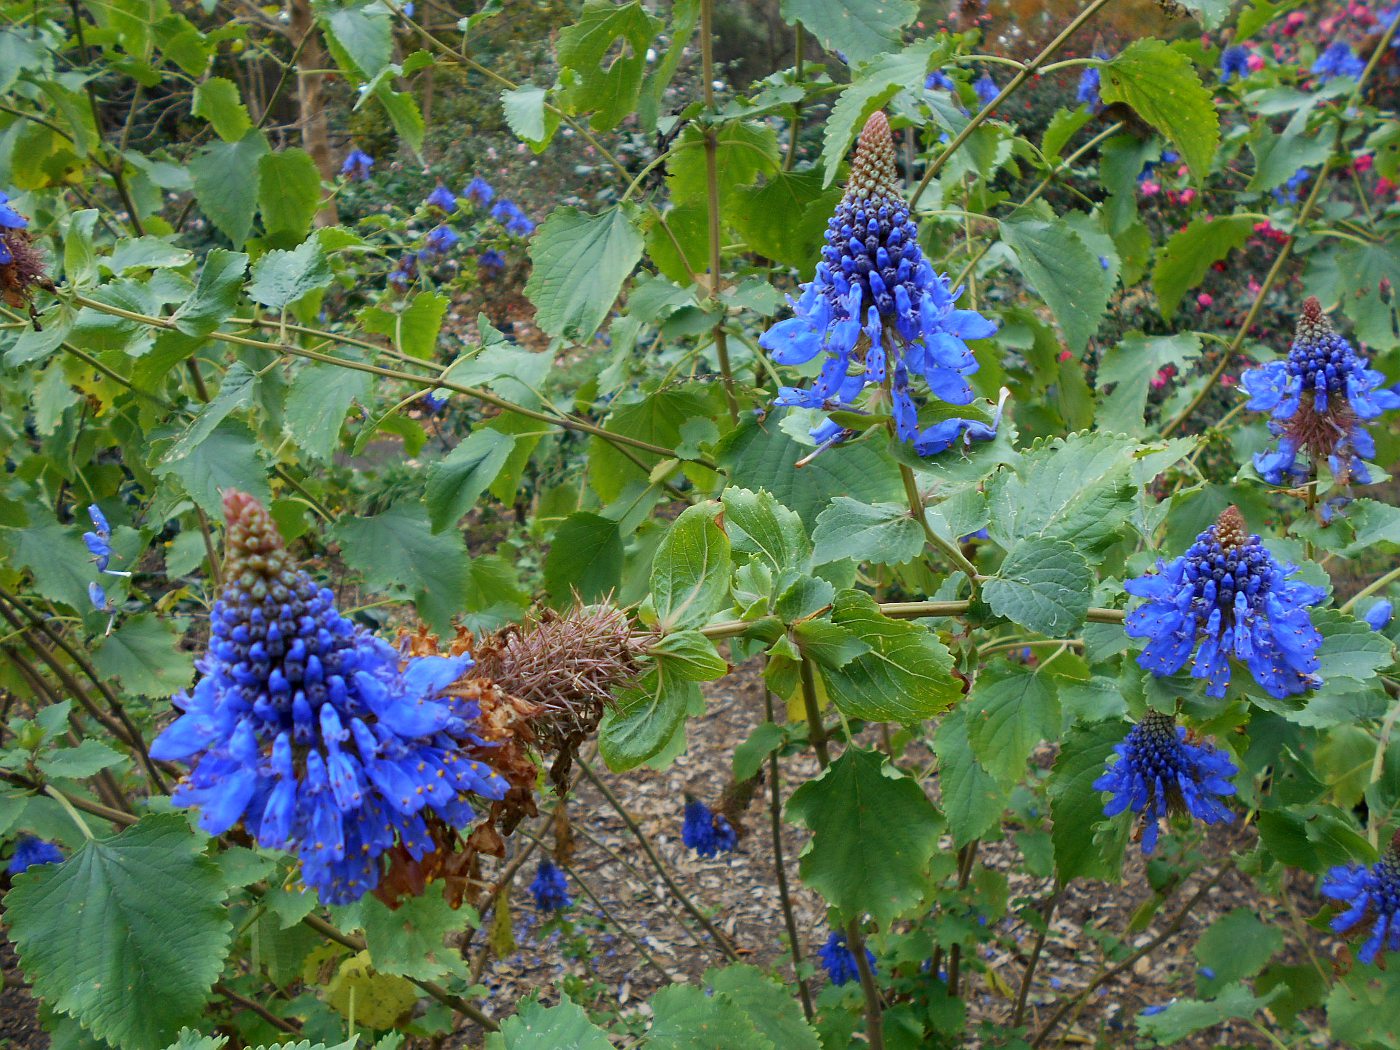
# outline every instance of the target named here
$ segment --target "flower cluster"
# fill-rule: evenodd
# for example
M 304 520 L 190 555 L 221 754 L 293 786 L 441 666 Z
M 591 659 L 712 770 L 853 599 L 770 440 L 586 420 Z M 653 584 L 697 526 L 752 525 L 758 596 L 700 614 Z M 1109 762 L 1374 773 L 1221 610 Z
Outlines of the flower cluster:
M 356 147 L 351 149 L 344 158 L 340 174 L 354 181 L 366 181 L 370 179 L 375 161 L 371 156 Z
M 515 203 L 503 198 L 492 207 L 491 216 L 503 225 L 508 232 L 519 237 L 527 237 L 533 233 L 535 225 Z
M 402 256 L 389 276 L 389 281 L 396 289 L 403 290 L 418 276 L 420 267 L 432 265 L 445 258 L 463 239 L 452 226 L 444 222 L 429 231 L 421 248 Z M 512 236 L 525 237 L 534 232 L 535 225 L 515 203 L 503 199 L 496 202 L 490 213 Z M 440 182 L 423 202 L 428 210 L 450 216 L 458 211 L 458 196 Z M 497 197 L 494 188 L 481 176 L 474 176 L 459 196 L 480 208 L 486 208 Z M 505 268 L 505 257 L 496 249 L 485 249 L 478 258 L 478 273 L 483 276 L 494 276 Z
M 1249 71 L 1249 50 L 1242 45 L 1232 45 L 1223 50 L 1220 57 L 1220 64 L 1221 72 L 1220 83 L 1226 84 L 1236 77 L 1243 78 L 1247 76 Z
M 1336 77 L 1344 77 L 1359 78 L 1365 69 L 1365 64 L 1353 51 L 1348 43 L 1339 40 L 1329 45 L 1313 64 L 1310 71 L 1324 83 Z
M 984 106 L 988 104 L 996 98 L 1001 91 L 990 73 L 984 72 L 972 85 L 980 103 Z
M 1332 919 L 1331 928 L 1336 933 L 1359 935 L 1369 928 L 1370 934 L 1357 956 L 1363 964 L 1371 964 L 1383 951 L 1400 951 L 1400 834 L 1396 835 L 1390 848 L 1376 864 L 1369 866 L 1355 864 L 1332 867 L 1320 889 L 1324 897 L 1346 905 L 1346 910 Z
M 1207 696 L 1223 697 L 1231 676 L 1229 657 L 1235 655 L 1272 697 L 1298 694 L 1319 683 L 1316 673 L 1321 636 L 1312 624 L 1307 608 L 1324 600 L 1325 591 L 1289 577 L 1297 567 L 1279 564 L 1256 536 L 1247 533 L 1242 515 L 1233 505 L 1222 513 L 1216 523 L 1201 533 L 1185 554 L 1169 563 L 1158 560 L 1155 572 L 1125 582 L 1128 593 L 1148 600 L 1128 614 L 1125 626 L 1129 636 L 1150 639 L 1138 658 L 1139 664 L 1159 677 L 1179 672 L 1200 642 L 1191 676 L 1208 680 Z
M 715 857 L 718 853 L 732 851 L 737 844 L 737 833 L 723 814 L 715 814 L 701 801 L 692 798 L 685 803 L 682 836 L 683 844 L 702 857 Z
M 1370 483 L 1371 475 L 1363 460 L 1376 454 L 1375 442 L 1364 423 L 1400 406 L 1400 393 L 1383 385 L 1386 378 L 1353 349 L 1349 342 L 1334 331 L 1316 296 L 1305 301 L 1288 358 L 1245 371 L 1240 384 L 1250 397 L 1247 408 L 1270 413 L 1269 427 L 1279 439 L 1276 449 L 1254 455 L 1255 468 L 1266 481 L 1279 485 L 1306 478 L 1324 460 L 1340 482 Z
M 1154 852 L 1161 823 L 1167 816 L 1190 815 L 1209 825 L 1231 821 L 1231 813 L 1220 800 L 1235 793 L 1231 778 L 1239 771 L 1227 755 L 1210 745 L 1190 742 L 1185 728 L 1176 724 L 1173 717 L 1151 710 L 1114 749 L 1117 758 L 1093 784 L 1094 789 L 1112 793 L 1104 808 L 1104 816 L 1113 817 L 1127 810 L 1140 815 L 1143 854 Z
M 62 863 L 65 859 L 61 850 L 54 844 L 33 836 L 22 836 L 17 843 L 7 869 L 11 875 L 18 875 L 37 865 Z
M 294 851 L 302 863 L 302 879 L 328 903 L 349 903 L 379 885 L 382 855 L 399 843 L 417 859 L 435 848 L 426 820 L 461 828 L 475 819 L 471 796 L 499 800 L 509 786 L 486 764 L 462 757 L 462 745 L 482 743 L 472 730 L 478 707 L 447 691 L 471 665 L 470 657 L 419 657 L 402 666 L 398 652 L 341 616 L 331 594 L 294 566 L 266 510 L 251 497 L 231 489 L 223 498 L 227 522 L 226 586 L 213 610 L 209 648 L 196 664 L 203 675 L 192 693 L 174 699 L 184 713 L 161 733 L 150 749 L 156 759 L 190 762 L 191 770 L 174 793 L 176 804 L 199 808 L 201 827 L 217 835 L 241 823 L 260 846 Z
M 782 387 L 777 404 L 830 410 L 849 409 L 868 386 L 881 387 L 888 397 L 898 436 L 925 456 L 950 442 L 948 421 L 921 432 L 911 389 L 911 376 L 922 376 L 932 394 L 951 404 L 966 405 L 975 397 L 966 377 L 979 367 L 965 340 L 992 336 L 997 326 L 974 311 L 953 308 L 961 289 L 951 289 L 945 276 L 936 274 L 918 246 L 916 227 L 896 186 L 895 153 L 886 115 L 877 110 L 861 132 L 846 192 L 829 223 L 822 262 L 794 305 L 794 316 L 773 326 L 759 341 L 779 365 L 800 365 L 825 352 L 824 369 L 809 389 Z M 847 434 L 837 423 L 829 421 L 811 431 L 818 444 L 835 443 Z
M 560 911 L 573 905 L 573 899 L 569 893 L 566 876 L 549 858 L 541 861 L 536 874 L 529 888 L 537 906 L 541 911 L 550 912 Z
M 854 954 L 848 946 L 847 938 L 844 933 L 833 931 L 818 952 L 821 961 L 833 985 L 843 985 L 854 980 L 859 980 L 859 972 Z M 876 959 L 867 947 L 865 953 L 868 964 L 873 974 L 876 968 Z
M 130 577 L 131 572 L 110 569 L 110 563 L 112 551 L 110 526 L 103 512 L 97 504 L 91 504 L 88 508 L 89 517 L 93 525 L 93 530 L 84 533 L 82 538 L 93 559 L 99 573 L 122 577 Z M 103 587 L 95 580 L 89 583 L 89 599 L 94 608 L 100 612 L 113 612 L 113 607 Z

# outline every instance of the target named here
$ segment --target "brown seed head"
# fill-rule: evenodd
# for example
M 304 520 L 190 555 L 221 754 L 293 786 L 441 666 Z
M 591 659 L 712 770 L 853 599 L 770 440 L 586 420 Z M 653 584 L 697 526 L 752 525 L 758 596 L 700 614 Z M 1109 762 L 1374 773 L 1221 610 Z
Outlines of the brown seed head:
M 235 489 L 229 489 L 222 494 L 226 525 L 224 578 L 249 590 L 260 582 L 267 583 L 278 581 L 286 585 L 294 584 L 296 568 L 274 523 L 261 503 L 250 495 Z
M 1232 505 L 1226 508 L 1218 518 L 1215 526 L 1216 538 L 1222 548 L 1231 549 L 1244 546 L 1249 541 L 1249 534 L 1243 516 L 1237 507 Z
M 888 120 L 883 111 L 877 110 L 868 119 L 858 139 L 846 191 L 847 198 L 892 197 L 899 195 L 895 148 Z
M 1318 340 L 1333 333 L 1333 327 L 1330 320 L 1323 310 L 1319 299 L 1315 296 L 1309 296 L 1304 303 L 1297 324 L 1295 334 L 1295 342 L 1309 342 Z
M 29 234 L 23 230 L 0 230 L 0 237 L 11 255 L 11 261 L 0 266 L 0 297 L 12 307 L 23 308 L 29 304 L 35 287 L 53 288 L 52 283 L 47 275 L 44 257 L 33 245 Z

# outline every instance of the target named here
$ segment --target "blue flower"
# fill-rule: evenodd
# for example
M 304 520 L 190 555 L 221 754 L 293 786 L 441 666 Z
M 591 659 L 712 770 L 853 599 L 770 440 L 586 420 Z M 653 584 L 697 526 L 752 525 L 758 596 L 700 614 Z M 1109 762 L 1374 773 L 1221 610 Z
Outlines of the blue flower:
M 506 259 L 500 252 L 493 249 L 487 249 L 481 253 L 478 259 L 478 270 L 485 276 L 494 276 L 503 271 L 506 265 Z
M 1169 1008 L 1170 1004 L 1154 1004 L 1146 1007 L 1140 1012 L 1140 1016 L 1147 1017 L 1154 1016 L 1163 1013 Z
M 491 217 L 502 223 L 507 231 L 515 235 L 524 237 L 533 232 L 535 225 L 514 202 L 504 199 L 497 202 L 491 211 Z
M 1374 440 L 1364 423 L 1400 406 L 1400 393 L 1384 385 L 1386 378 L 1353 349 L 1349 342 L 1334 331 L 1316 296 L 1306 299 L 1288 358 L 1250 369 L 1241 376 L 1241 386 L 1249 396 L 1248 409 L 1270 412 L 1269 429 L 1279 440 L 1275 449 L 1254 454 L 1255 469 L 1269 484 L 1284 485 L 1308 478 L 1324 460 L 1340 483 L 1370 484 L 1371 476 L 1364 460 L 1377 454 Z
M 957 84 L 953 79 L 941 70 L 934 70 L 927 75 L 924 85 L 926 90 L 942 89 L 957 94 Z
M 1372 604 L 1363 617 L 1366 623 L 1375 631 L 1383 631 L 1389 624 L 1393 614 L 1393 605 L 1388 599 L 1381 599 Z
M 980 102 L 985 106 L 996 98 L 1001 91 L 989 73 L 984 72 L 972 85 L 975 92 Z
M 1249 73 L 1248 65 L 1249 53 L 1247 48 L 1241 45 L 1233 45 L 1223 50 L 1220 57 L 1221 77 L 1221 84 L 1229 83 L 1234 77 L 1245 78 Z
M 960 442 L 966 449 L 974 441 L 989 441 L 996 437 L 1000 424 L 1006 399 L 1010 391 L 1004 386 L 991 424 L 979 420 L 951 417 L 924 429 L 913 445 L 918 455 L 926 457 L 938 454 Z
M 107 572 L 111 559 L 110 527 L 104 514 L 96 504 L 91 504 L 88 509 L 89 516 L 94 526 L 94 531 L 84 532 L 82 539 L 91 554 L 99 572 Z
M 485 180 L 479 176 L 474 176 L 463 192 L 462 196 L 479 206 L 485 207 L 494 199 L 495 192 L 492 186 Z
M 715 857 L 718 853 L 732 851 L 737 844 L 737 834 L 724 815 L 714 813 L 701 801 L 692 799 L 685 803 L 682 836 L 683 844 L 702 857 Z
M 1173 717 L 1151 710 L 1114 749 L 1118 757 L 1093 784 L 1094 789 L 1112 793 L 1103 811 L 1108 818 L 1129 810 L 1140 815 L 1143 854 L 1154 852 L 1162 821 L 1169 816 L 1190 815 L 1210 824 L 1229 822 L 1233 816 L 1219 798 L 1235 794 L 1231 778 L 1239 771 L 1227 755 L 1211 745 L 1188 742 L 1185 728 L 1177 725 Z
M 60 849 L 54 844 L 32 836 L 23 836 L 18 840 L 7 869 L 11 875 L 18 875 L 37 865 L 62 863 L 65 858 Z
M 150 750 L 156 759 L 188 762 L 191 769 L 173 794 L 175 804 L 198 808 L 201 828 L 216 836 L 240 823 L 261 847 L 292 851 L 302 863 L 302 879 L 329 904 L 351 903 L 380 883 L 382 855 L 397 845 L 418 861 L 437 848 L 428 821 L 460 829 L 475 820 L 470 796 L 499 800 L 509 784 L 484 763 L 465 757 L 464 747 L 485 745 L 471 730 L 479 714 L 476 704 L 444 692 L 472 666 L 470 657 L 419 657 L 402 665 L 399 652 L 340 615 L 331 594 L 294 565 L 265 509 L 248 495 L 230 489 L 223 498 L 227 518 L 225 588 L 213 610 L 208 650 L 195 663 L 202 675 L 192 694 L 180 693 L 174 701 L 183 714 L 157 737 Z
M 21 230 L 28 227 L 28 219 L 15 210 L 9 203 L 10 199 L 4 192 L 0 190 L 0 265 L 10 265 L 14 260 L 13 253 L 4 235 L 4 230 Z
M 445 391 L 440 394 L 435 390 L 425 391 L 420 395 L 419 400 L 430 413 L 436 414 L 444 408 L 450 399 L 450 393 Z
M 419 253 L 419 258 L 425 262 L 435 258 L 444 256 L 462 239 L 450 226 L 440 225 L 428 233 L 425 242 L 425 246 Z
M 425 200 L 426 205 L 437 208 L 449 214 L 456 210 L 456 196 L 442 184 L 438 184 Z
M 1339 40 L 1331 44 L 1317 59 L 1311 68 L 1312 73 L 1319 76 L 1324 84 L 1333 78 L 1342 76 L 1359 78 L 1365 69 L 1365 64 L 1353 51 L 1349 44 Z
M 357 148 L 352 148 L 345 158 L 341 170 L 341 174 L 353 180 L 366 181 L 371 177 L 374 159 L 364 152 Z
M 113 607 L 104 589 L 95 580 L 88 584 L 88 594 L 90 602 L 97 612 L 113 612 Z
M 1127 615 L 1125 627 L 1129 636 L 1149 639 L 1137 662 L 1157 676 L 1169 676 L 1183 668 L 1200 642 L 1190 674 L 1208 681 L 1207 696 L 1223 697 L 1231 676 L 1229 655 L 1241 661 L 1271 696 L 1280 698 L 1299 693 L 1321 683 L 1316 673 L 1321 635 L 1312 625 L 1307 608 L 1324 600 L 1325 591 L 1289 577 L 1297 567 L 1278 564 L 1256 535 L 1247 535 L 1243 515 L 1233 506 L 1226 509 L 1216 523 L 1201 533 L 1186 554 L 1167 563 L 1159 559 L 1154 573 L 1126 581 L 1125 591 L 1147 600 Z
M 888 402 L 900 440 L 933 444 L 959 437 L 938 424 L 921 433 L 910 378 L 920 376 L 934 396 L 955 406 L 969 404 L 975 396 L 966 378 L 979 367 L 965 340 L 986 338 L 996 332 L 995 324 L 974 311 L 953 308 L 961 289 L 950 289 L 946 277 L 936 274 L 918 246 L 916 226 L 897 188 L 893 142 L 885 115 L 877 110 L 861 133 L 846 193 L 829 222 L 822 262 L 794 305 L 794 316 L 771 327 L 759 341 L 779 365 L 798 365 L 825 353 L 824 368 L 810 388 L 782 387 L 777 404 L 830 410 L 849 409 L 866 387 L 889 387 Z M 843 439 L 841 427 L 828 421 L 811 431 L 820 446 Z
M 566 876 L 549 858 L 541 861 L 535 877 L 531 883 L 529 889 L 534 898 L 537 907 L 542 911 L 551 912 L 565 909 L 573 905 L 573 899 L 569 893 Z
M 1283 204 L 1296 203 L 1299 199 L 1302 188 L 1312 176 L 1310 169 L 1306 168 L 1298 168 L 1282 186 L 1275 187 L 1271 192 L 1276 202 Z
M 388 280 L 395 288 L 402 290 L 417 277 L 419 253 L 410 252 L 402 256 L 395 268 L 390 274 Z
M 1369 929 L 1370 934 L 1358 954 L 1359 961 L 1366 964 L 1374 963 L 1381 952 L 1400 950 L 1400 848 L 1394 843 L 1378 863 L 1368 867 L 1356 864 L 1332 867 L 1321 888 L 1323 896 L 1346 905 L 1348 909 L 1332 920 L 1331 928 L 1336 933 L 1359 935 Z
M 409 18 L 413 18 L 415 11 L 415 5 L 410 1 L 402 5 L 402 10 L 404 15 Z
M 854 980 L 859 980 L 859 972 L 854 954 L 848 947 L 846 934 L 832 931 L 825 944 L 817 951 L 833 985 L 843 985 Z M 867 947 L 865 954 L 872 973 L 875 972 L 876 959 Z

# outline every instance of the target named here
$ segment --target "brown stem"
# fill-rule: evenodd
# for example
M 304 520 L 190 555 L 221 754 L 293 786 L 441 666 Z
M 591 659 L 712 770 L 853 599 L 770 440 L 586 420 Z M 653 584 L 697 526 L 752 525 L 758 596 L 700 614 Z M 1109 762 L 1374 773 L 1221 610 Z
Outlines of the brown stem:
M 724 325 L 725 309 L 720 300 L 722 279 L 721 224 L 717 163 L 717 132 L 712 122 L 714 114 L 713 70 L 713 0 L 701 0 L 701 17 L 700 38 L 702 61 L 703 91 L 706 113 L 704 136 L 708 213 L 709 265 L 709 297 L 719 306 L 720 318 L 713 330 L 715 346 L 723 383 L 726 403 L 732 423 L 738 422 L 738 406 Z
M 781 786 L 778 753 L 776 747 L 769 755 L 770 801 L 770 821 L 776 879 L 784 921 L 790 944 L 794 973 L 805 1017 L 810 1022 L 815 1015 L 806 979 L 801 975 L 802 953 L 789 890 L 783 849 L 781 819 Z M 772 692 L 765 687 L 764 698 L 767 722 L 773 722 L 775 715 Z
M 238 992 L 221 981 L 213 984 L 213 990 L 222 997 L 251 1012 L 266 1022 L 284 1032 L 298 1035 L 302 1029 L 300 1024 L 288 1019 L 277 1016 L 256 1001 Z
M 1042 911 L 1042 925 L 1037 934 L 1019 989 L 1011 1024 L 1013 1028 L 1018 1027 L 1022 1020 L 1033 976 L 1042 953 L 1044 944 L 1047 938 L 1053 914 L 1064 892 L 1064 886 L 1057 886 Z

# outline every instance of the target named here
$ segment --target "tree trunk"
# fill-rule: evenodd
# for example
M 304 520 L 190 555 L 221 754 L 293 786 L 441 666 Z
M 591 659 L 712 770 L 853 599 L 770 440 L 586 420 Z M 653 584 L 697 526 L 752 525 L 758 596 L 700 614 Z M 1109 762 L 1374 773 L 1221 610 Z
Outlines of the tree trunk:
M 315 26 L 310 0 L 291 0 L 290 9 L 293 42 L 304 42 L 297 60 L 298 120 L 303 145 L 325 181 L 333 181 L 337 173 L 336 160 L 332 153 L 324 101 L 324 74 L 318 71 L 326 68 L 328 57 Z M 319 210 L 316 217 L 316 226 L 330 226 L 338 224 L 338 210 L 331 200 Z

